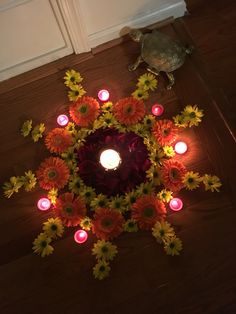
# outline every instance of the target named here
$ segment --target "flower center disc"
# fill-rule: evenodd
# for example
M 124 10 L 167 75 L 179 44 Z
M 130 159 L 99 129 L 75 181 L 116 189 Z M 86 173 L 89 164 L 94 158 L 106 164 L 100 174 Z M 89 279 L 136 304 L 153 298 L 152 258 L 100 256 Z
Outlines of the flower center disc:
M 87 186 L 95 188 L 97 194 L 101 193 L 110 196 L 122 195 L 135 189 L 137 186 L 146 181 L 146 172 L 150 167 L 151 163 L 148 158 L 148 152 L 142 138 L 133 132 L 121 133 L 114 129 L 110 128 L 102 129 L 102 127 L 86 138 L 86 142 L 83 146 L 79 148 L 77 156 L 79 172 L 78 173 L 81 178 Z M 105 151 L 108 148 L 116 152 L 117 154 L 118 168 L 114 167 L 115 171 L 107 171 L 102 165 L 100 161 L 101 152 Z

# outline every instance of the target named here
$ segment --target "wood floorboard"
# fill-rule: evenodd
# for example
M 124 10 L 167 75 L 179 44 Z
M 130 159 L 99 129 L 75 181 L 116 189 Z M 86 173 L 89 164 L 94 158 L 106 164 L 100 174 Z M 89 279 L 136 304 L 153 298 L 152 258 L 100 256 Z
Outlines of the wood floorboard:
M 209 173 L 216 174 L 221 178 L 223 185 L 220 193 L 205 192 L 201 189 L 194 191 L 181 191 L 180 195 L 184 201 L 184 209 L 178 213 L 169 213 L 169 219 L 184 244 L 184 251 L 179 257 L 173 258 L 165 255 L 150 233 L 124 234 L 115 241 L 119 249 L 118 257 L 114 260 L 110 277 L 102 282 L 93 279 L 92 268 L 95 262 L 90 253 L 95 237 L 91 235 L 85 245 L 79 246 L 73 241 L 73 228 L 67 231 L 63 237 L 55 243 L 55 252 L 49 257 L 42 259 L 32 253 L 32 242 L 41 230 L 41 224 L 51 215 L 37 212 L 35 202 L 42 192 L 38 189 L 30 193 L 18 193 L 9 200 L 0 195 L 0 313 L 9 314 L 27 313 L 68 314 L 95 314 L 188 313 L 211 313 L 234 314 L 236 310 L 235 294 L 236 290 L 235 250 L 236 192 L 235 165 L 236 149 L 233 131 L 233 113 L 229 116 L 234 98 L 234 73 L 230 69 L 224 81 L 225 72 L 230 66 L 230 61 L 218 62 L 229 52 L 229 59 L 233 61 L 230 48 L 226 44 L 222 50 L 217 48 L 219 36 L 221 41 L 233 39 L 235 33 L 228 36 L 227 27 L 234 25 L 233 1 L 227 1 L 228 7 L 223 8 L 218 0 L 213 8 L 204 1 L 187 1 L 191 14 L 162 28 L 163 31 L 185 42 L 193 42 L 196 48 L 193 54 L 180 69 L 176 71 L 176 86 L 170 91 L 166 90 L 167 81 L 164 76 L 160 76 L 158 89 L 147 102 L 148 111 L 154 102 L 161 102 L 165 107 L 164 119 L 177 114 L 186 104 L 197 104 L 204 109 L 205 116 L 199 127 L 181 131 L 181 135 L 189 144 L 188 154 L 181 158 L 187 167 L 202 174 Z M 0 104 L 2 120 L 0 126 L 1 158 L 0 168 L 1 184 L 13 175 L 20 175 L 28 169 L 35 169 L 48 154 L 43 144 L 35 144 L 19 135 L 19 129 L 24 119 L 31 118 L 36 122 L 45 122 L 47 131 L 56 126 L 55 119 L 60 112 L 68 112 L 68 101 L 62 78 L 66 67 L 71 67 L 79 71 L 84 78 L 83 84 L 89 95 L 95 97 L 98 90 L 106 87 L 110 90 L 112 101 L 129 96 L 134 89 L 137 79 L 146 69 L 142 66 L 134 72 L 127 71 L 127 67 L 138 55 L 137 45 L 129 40 L 76 63 L 75 58 L 59 61 L 64 67 L 56 69 L 53 64 L 40 68 L 37 80 L 34 73 L 26 73 L 27 84 L 22 84 L 24 75 L 4 83 L 0 88 Z M 216 38 L 212 27 L 216 12 L 226 22 L 219 25 L 215 24 Z M 204 28 L 208 29 L 210 34 L 203 32 Z M 222 88 L 222 94 L 216 91 Z
M 232 130 L 236 135 L 236 111 L 235 107 L 236 95 L 236 74 L 236 63 L 235 59 L 236 43 L 236 8 L 235 1 L 232 0 L 220 1 L 221 0 L 213 1 L 192 0 L 187 0 L 186 2 L 190 15 L 185 17 L 184 21 L 188 30 L 191 34 L 195 44 L 200 53 L 204 68 L 209 78 L 208 83 L 216 94 L 220 90 L 228 104 L 224 102 L 219 102 L 219 105 Z

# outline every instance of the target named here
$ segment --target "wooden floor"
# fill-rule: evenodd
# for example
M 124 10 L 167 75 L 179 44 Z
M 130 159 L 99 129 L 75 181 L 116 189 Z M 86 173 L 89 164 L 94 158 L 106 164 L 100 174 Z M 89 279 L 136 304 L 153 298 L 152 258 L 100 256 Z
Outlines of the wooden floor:
M 236 133 L 236 111 L 235 107 L 236 99 L 236 60 L 235 56 L 236 46 L 236 6 L 234 0 L 228 0 L 224 1 L 218 0 L 211 0 L 207 1 L 201 0 L 188 0 L 187 2 L 190 14 L 188 17 L 185 17 L 184 21 L 188 30 L 193 38 L 203 63 L 203 67 L 209 80 L 207 84 L 211 86 L 213 98 L 217 94 L 221 99 L 219 106 L 227 121 L 235 135 Z
M 181 256 L 172 258 L 165 255 L 160 247 L 149 233 L 141 232 L 137 234 L 123 235 L 116 240 L 119 250 L 119 255 L 112 264 L 112 272 L 107 280 L 100 282 L 93 279 L 92 270 L 95 261 L 90 252 L 94 238 L 91 236 L 84 246 L 77 246 L 73 240 L 73 231 L 68 231 L 64 237 L 55 243 L 55 253 L 44 260 L 33 254 L 31 249 L 33 240 L 41 230 L 41 224 L 47 217 L 36 209 L 35 202 L 41 193 L 40 189 L 31 193 L 20 193 L 8 200 L 1 195 L 0 228 L 0 313 L 6 314 L 31 313 L 88 314 L 191 313 L 236 313 L 236 234 L 235 230 L 236 216 L 236 150 L 234 134 L 235 128 L 235 45 L 236 30 L 235 25 L 236 5 L 234 1 L 187 1 L 190 15 L 178 20 L 174 23 L 163 28 L 163 31 L 187 43 L 194 43 L 196 49 L 183 67 L 176 72 L 176 85 L 172 91 L 166 91 L 166 79 L 161 76 L 158 90 L 147 103 L 149 108 L 155 100 L 165 105 L 164 119 L 176 114 L 187 104 L 198 104 L 205 112 L 204 120 L 198 128 L 184 131 L 182 135 L 189 144 L 189 153 L 182 160 L 188 168 L 198 172 L 215 174 L 222 179 L 223 186 L 220 193 L 205 192 L 200 189 L 195 192 L 181 192 L 185 205 L 183 211 L 169 216 L 185 246 Z M 128 96 L 133 91 L 138 76 L 144 72 L 144 66 L 132 73 L 127 71 L 127 67 L 138 54 L 137 45 L 129 40 L 122 44 L 94 55 L 72 56 L 0 84 L 0 104 L 2 120 L 0 126 L 1 158 L 0 170 L 1 176 L 1 184 L 13 175 L 21 175 L 25 170 L 37 168 L 41 160 L 48 154 L 42 144 L 35 144 L 19 135 L 19 128 L 24 120 L 31 118 L 36 122 L 45 122 L 48 130 L 56 126 L 55 119 L 58 114 L 68 110 L 68 102 L 62 78 L 66 69 L 73 68 L 80 71 L 84 78 L 84 85 L 89 95 L 96 97 L 97 90 L 106 86 L 111 92 L 111 98 L 114 102 L 120 98 Z

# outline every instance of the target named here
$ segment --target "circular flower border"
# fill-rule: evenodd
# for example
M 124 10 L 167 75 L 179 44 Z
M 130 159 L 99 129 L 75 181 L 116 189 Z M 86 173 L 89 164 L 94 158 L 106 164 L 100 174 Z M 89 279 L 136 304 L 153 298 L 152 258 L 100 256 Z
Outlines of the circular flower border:
M 221 182 L 217 176 L 206 174 L 200 176 L 198 172 L 188 171 L 182 163 L 174 159 L 175 153 L 172 145 L 176 138 L 180 128 L 196 126 L 200 123 L 204 113 L 195 105 L 187 105 L 182 112 L 170 120 L 166 119 L 162 120 L 151 114 L 147 114 L 144 102 L 149 96 L 149 92 L 157 88 L 158 82 L 154 75 L 147 73 L 138 78 L 137 88 L 130 97 L 118 100 L 114 105 L 110 100 L 101 105 L 94 97 L 84 96 L 86 92 L 81 84 L 83 79 L 79 72 L 68 70 L 65 76 L 65 85 L 69 88 L 68 97 L 72 102 L 69 107 L 69 112 L 73 122 L 69 122 L 67 126 L 54 128 L 45 135 L 45 146 L 53 155 L 42 162 L 35 174 L 30 170 L 22 176 L 14 176 L 3 185 L 4 195 L 9 198 L 23 187 L 27 191 L 31 191 L 36 185 L 38 181 L 40 187 L 46 190 L 52 205 L 55 218 L 50 218 L 44 223 L 42 233 L 33 241 L 33 251 L 43 257 L 51 254 L 54 249 L 50 243 L 63 235 L 64 227 L 79 227 L 87 231 L 92 230 L 98 239 L 92 249 L 92 253 L 95 257 L 97 262 L 93 269 L 94 277 L 101 280 L 107 277 L 110 271 L 110 262 L 117 253 L 117 246 L 109 242 L 123 232 L 135 232 L 139 230 L 151 230 L 158 243 L 162 243 L 165 251 L 168 255 L 178 255 L 182 249 L 182 241 L 176 237 L 173 227 L 166 221 L 167 211 L 167 205 L 180 189 L 194 190 L 202 184 L 206 190 L 219 192 Z M 121 133 L 133 132 L 142 138 L 147 149 L 151 166 L 146 172 L 146 181 L 124 195 L 108 196 L 97 192 L 80 179 L 76 153 L 86 142 L 87 136 L 102 128 L 104 129 L 111 128 Z M 26 120 L 22 126 L 21 133 L 24 137 L 31 136 L 35 143 L 44 137 L 45 125 L 41 123 L 33 127 L 33 120 Z

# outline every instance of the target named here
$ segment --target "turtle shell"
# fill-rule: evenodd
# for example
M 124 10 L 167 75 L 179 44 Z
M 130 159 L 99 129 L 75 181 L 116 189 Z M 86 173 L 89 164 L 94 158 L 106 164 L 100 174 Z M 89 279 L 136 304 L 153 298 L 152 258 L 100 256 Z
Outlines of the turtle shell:
M 142 39 L 141 54 L 143 60 L 151 67 L 158 71 L 171 72 L 182 66 L 185 60 L 186 53 L 184 47 L 179 43 L 171 38 L 167 35 L 155 30 L 151 33 L 145 34 Z

